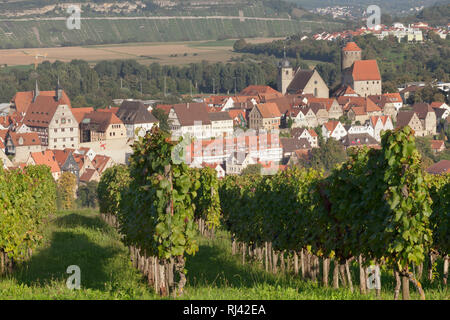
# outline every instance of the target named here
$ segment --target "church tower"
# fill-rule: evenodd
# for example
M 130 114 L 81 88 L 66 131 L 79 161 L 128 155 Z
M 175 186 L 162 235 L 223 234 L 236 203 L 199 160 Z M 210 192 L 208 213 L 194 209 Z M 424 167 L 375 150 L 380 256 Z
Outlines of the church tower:
M 286 57 L 286 53 L 284 50 L 284 58 L 280 61 L 278 69 L 278 73 L 277 86 L 278 91 L 282 93 L 283 95 L 286 94 L 287 89 L 294 77 L 294 71 L 289 61 Z
M 362 60 L 362 51 L 355 42 L 348 42 L 344 48 L 342 50 L 342 71 L 346 70 L 348 68 L 352 67 L 353 63 L 356 61 Z

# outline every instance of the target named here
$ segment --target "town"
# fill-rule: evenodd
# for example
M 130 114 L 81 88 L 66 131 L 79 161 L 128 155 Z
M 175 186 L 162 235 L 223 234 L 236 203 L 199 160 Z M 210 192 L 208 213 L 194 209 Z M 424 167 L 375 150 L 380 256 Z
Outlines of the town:
M 37 80 L 33 91 L 16 93 L 10 103 L 3 104 L 3 115 L 0 119 L 0 156 L 6 169 L 20 168 L 32 164 L 49 166 L 56 181 L 66 170 L 76 175 L 78 183 L 85 184 L 91 181 L 99 181 L 104 170 L 116 164 L 125 164 L 132 151 L 132 143 L 160 122 L 151 111 L 159 108 L 167 117 L 167 121 L 173 141 L 183 137 L 188 141 L 184 160 L 192 167 L 212 167 L 219 177 L 242 173 L 248 166 L 258 165 L 264 168 L 275 167 L 282 170 L 288 166 L 307 162 L 313 150 L 320 147 L 319 140 L 333 139 L 341 144 L 344 149 L 365 146 L 379 149 L 382 132 L 409 125 L 418 137 L 432 137 L 431 146 L 432 152 L 437 154 L 446 150 L 444 139 L 437 139 L 439 133 L 448 130 L 450 122 L 450 106 L 443 102 L 406 104 L 408 97 L 420 87 L 416 85 L 407 86 L 398 92 L 382 93 L 382 78 L 376 60 L 362 60 L 362 51 L 355 42 L 349 41 L 342 49 L 342 75 L 341 87 L 332 94 L 317 70 L 294 69 L 286 57 L 279 62 L 277 90 L 265 85 L 251 85 L 235 95 L 213 95 L 196 97 L 193 102 L 169 105 L 129 99 L 123 100 L 119 106 L 102 109 L 72 107 L 70 99 L 58 81 L 54 90 L 41 91 Z M 450 172 L 450 161 L 443 160 L 427 168 L 430 173 Z

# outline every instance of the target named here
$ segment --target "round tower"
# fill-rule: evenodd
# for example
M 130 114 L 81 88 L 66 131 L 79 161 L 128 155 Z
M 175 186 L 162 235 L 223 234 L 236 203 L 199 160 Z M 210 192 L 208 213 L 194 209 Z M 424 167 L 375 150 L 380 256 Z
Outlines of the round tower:
M 344 70 L 351 67 L 355 61 L 363 60 L 362 59 L 362 51 L 355 42 L 348 42 L 344 48 L 342 50 L 342 70 Z

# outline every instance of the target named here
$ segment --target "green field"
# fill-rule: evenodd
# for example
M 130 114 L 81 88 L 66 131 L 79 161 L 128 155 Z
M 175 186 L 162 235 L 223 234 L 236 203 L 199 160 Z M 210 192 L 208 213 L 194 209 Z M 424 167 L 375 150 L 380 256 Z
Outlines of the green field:
M 52 218 L 46 233 L 46 242 L 34 254 L 31 260 L 10 275 L 0 279 L 0 299 L 161 299 L 146 286 L 145 281 L 136 269 L 132 268 L 128 255 L 128 249 L 122 244 L 116 231 L 101 220 L 97 212 L 84 210 L 60 213 Z M 252 265 L 243 266 L 238 257 L 231 256 L 229 235 L 220 231 L 214 241 L 200 238 L 200 248 L 197 254 L 187 259 L 188 281 L 183 299 L 281 299 L 285 300 L 296 299 L 376 299 L 374 294 L 363 296 L 345 289 L 334 290 L 321 288 L 315 283 L 303 281 L 292 275 L 274 275 L 266 273 L 261 267 Z M 69 276 L 66 272 L 68 265 L 78 265 L 81 269 L 81 290 L 72 291 L 66 288 L 65 282 Z M 434 285 L 423 283 L 427 299 L 449 299 L 449 293 L 436 280 Z M 385 273 L 382 279 L 382 299 L 393 299 L 393 278 Z M 411 288 L 411 299 L 419 298 L 415 290 Z M 358 278 L 356 266 L 353 271 L 354 280 Z

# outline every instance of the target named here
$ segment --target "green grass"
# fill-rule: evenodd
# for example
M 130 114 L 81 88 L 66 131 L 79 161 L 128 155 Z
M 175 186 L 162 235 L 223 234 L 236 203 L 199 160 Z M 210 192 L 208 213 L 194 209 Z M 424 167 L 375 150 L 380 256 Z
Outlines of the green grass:
M 160 299 L 147 286 L 145 281 L 138 271 L 132 268 L 127 249 L 121 242 L 118 233 L 101 220 L 95 211 L 84 210 L 61 213 L 53 217 L 47 229 L 46 236 L 47 241 L 35 252 L 31 260 L 19 268 L 11 275 L 0 279 L 0 299 Z M 225 232 L 218 232 L 214 240 L 199 238 L 199 252 L 194 256 L 187 258 L 188 282 L 183 299 L 239 299 L 281 299 L 286 300 L 309 299 L 375 299 L 374 294 L 363 296 L 345 289 L 335 290 L 322 288 L 315 283 L 303 281 L 292 275 L 274 275 L 266 273 L 261 267 L 255 264 L 242 265 L 239 257 L 231 255 L 230 236 Z M 65 271 L 69 265 L 78 265 L 81 269 L 81 290 L 72 291 L 66 288 L 65 282 L 69 276 Z M 448 291 L 437 282 L 433 285 L 423 283 L 428 299 L 449 299 Z M 384 274 L 382 280 L 382 299 L 393 299 L 393 283 L 392 275 Z M 358 279 L 357 265 L 352 269 L 354 282 Z M 412 298 L 419 299 L 418 294 L 411 288 Z

